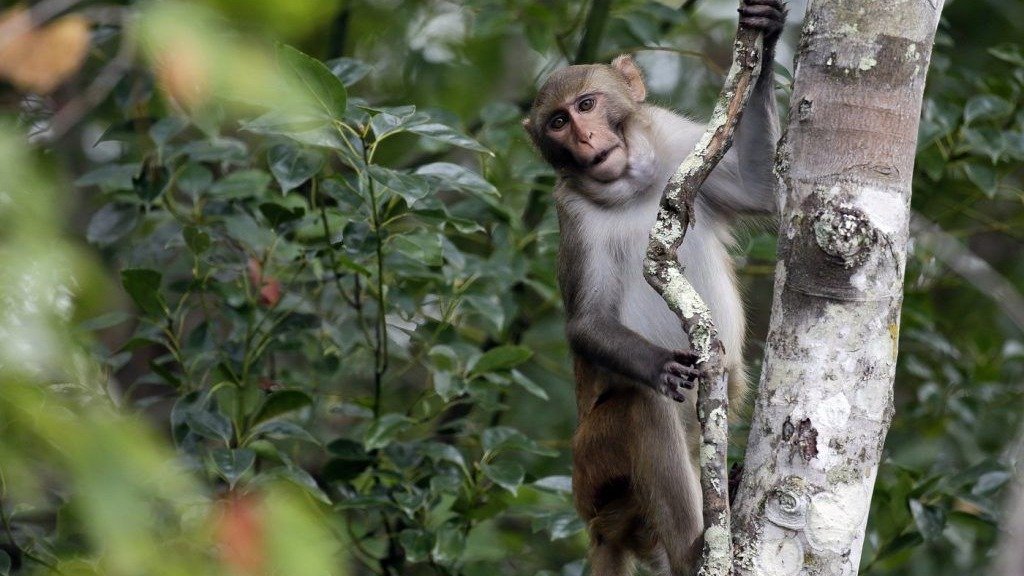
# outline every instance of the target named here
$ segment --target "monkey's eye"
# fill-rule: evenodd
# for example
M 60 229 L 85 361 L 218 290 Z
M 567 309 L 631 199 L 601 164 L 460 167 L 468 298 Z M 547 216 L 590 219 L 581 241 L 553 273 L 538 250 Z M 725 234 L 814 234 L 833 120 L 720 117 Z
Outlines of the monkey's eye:
M 580 101 L 577 106 L 581 112 L 587 112 L 593 109 L 596 103 L 594 97 L 589 97 Z
M 567 123 L 567 117 L 563 115 L 559 115 L 552 118 L 549 123 L 549 128 L 556 131 L 562 129 Z

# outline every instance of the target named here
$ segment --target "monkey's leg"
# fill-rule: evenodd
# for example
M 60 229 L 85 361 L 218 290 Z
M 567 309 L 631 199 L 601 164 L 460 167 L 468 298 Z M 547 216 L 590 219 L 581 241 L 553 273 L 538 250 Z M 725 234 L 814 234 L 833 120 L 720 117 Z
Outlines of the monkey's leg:
M 688 436 L 697 432 L 684 427 L 679 405 L 651 393 L 640 406 L 644 435 L 639 444 L 639 457 L 634 460 L 635 474 L 643 503 L 660 546 L 665 551 L 672 576 L 688 576 L 695 571 L 702 544 L 702 500 L 699 481 Z M 683 409 L 692 411 L 692 405 L 686 405 Z

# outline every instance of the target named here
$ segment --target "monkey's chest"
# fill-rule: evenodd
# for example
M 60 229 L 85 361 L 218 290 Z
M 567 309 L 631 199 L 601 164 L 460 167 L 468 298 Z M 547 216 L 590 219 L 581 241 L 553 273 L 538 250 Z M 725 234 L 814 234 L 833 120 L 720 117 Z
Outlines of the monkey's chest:
M 619 318 L 623 325 L 643 336 L 654 344 L 669 348 L 687 347 L 688 341 L 675 314 L 670 310 L 664 300 L 647 282 L 643 275 L 643 261 L 645 257 L 649 232 L 654 220 L 653 214 L 649 222 L 639 223 L 635 226 L 621 229 L 619 234 L 609 238 L 608 252 L 616 261 L 612 266 L 619 272 L 620 296 L 618 308 Z M 681 257 L 684 267 L 687 259 Z M 698 230 L 690 230 L 691 235 Z M 690 270 L 686 269 L 688 278 Z M 691 240 L 688 234 L 687 243 Z

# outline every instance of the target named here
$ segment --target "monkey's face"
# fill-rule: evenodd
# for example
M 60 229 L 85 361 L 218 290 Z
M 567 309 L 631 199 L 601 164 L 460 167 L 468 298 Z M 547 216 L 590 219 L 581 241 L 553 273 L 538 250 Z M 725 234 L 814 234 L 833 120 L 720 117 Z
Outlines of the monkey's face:
M 553 73 L 540 90 L 524 126 L 546 160 L 563 175 L 584 177 L 600 183 L 613 182 L 623 177 L 629 171 L 631 151 L 626 129 L 647 94 L 639 70 L 627 55 L 616 59 L 612 65 L 571 66 Z
M 571 155 L 576 170 L 600 182 L 609 182 L 619 179 L 627 169 L 629 160 L 627 144 L 621 133 L 621 124 L 611 112 L 607 95 L 603 92 L 595 91 L 573 96 L 554 109 L 547 118 L 543 130 L 544 137 L 553 145 L 560 147 Z

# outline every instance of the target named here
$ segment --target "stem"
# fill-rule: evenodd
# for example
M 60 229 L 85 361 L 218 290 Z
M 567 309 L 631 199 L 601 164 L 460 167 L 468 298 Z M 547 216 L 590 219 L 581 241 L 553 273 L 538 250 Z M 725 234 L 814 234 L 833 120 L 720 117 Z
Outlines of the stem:
M 371 221 L 376 238 L 377 281 L 377 299 L 378 309 L 377 320 L 375 324 L 375 360 L 373 412 L 375 418 L 379 417 L 380 412 L 382 384 L 383 376 L 388 366 L 386 307 L 386 300 L 383 279 L 384 274 L 383 251 L 383 240 L 381 232 L 380 219 L 376 190 L 374 180 L 366 176 L 371 206 Z M 375 146 L 368 151 L 364 143 L 364 163 L 368 166 L 371 162 Z
M 584 32 L 573 64 L 581 64 L 592 63 L 596 55 L 606 27 L 610 11 L 611 0 L 593 0 L 585 23 Z

